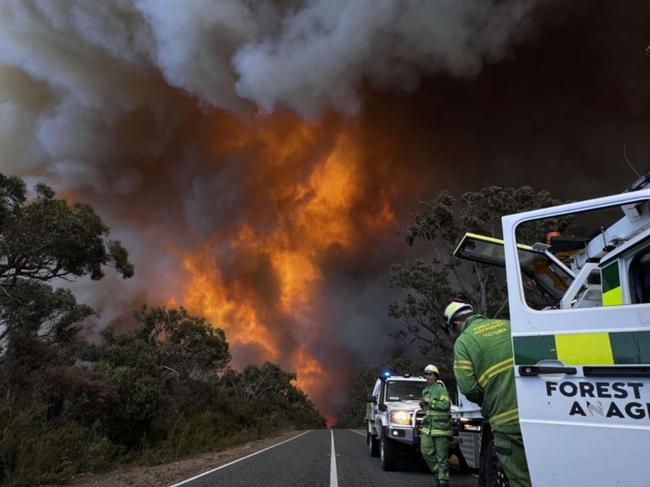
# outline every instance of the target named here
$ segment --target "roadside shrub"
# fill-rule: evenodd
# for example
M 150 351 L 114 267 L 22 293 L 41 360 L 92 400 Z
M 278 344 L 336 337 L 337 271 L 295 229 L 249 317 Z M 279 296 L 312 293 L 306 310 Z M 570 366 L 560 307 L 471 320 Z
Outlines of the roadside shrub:
M 117 453 L 116 447 L 100 432 L 98 426 L 87 427 L 74 423 L 66 423 L 58 425 L 48 424 L 42 407 L 19 411 L 0 403 L 0 479 L 3 485 L 14 486 L 33 485 L 46 482 L 55 482 L 63 480 L 81 471 L 107 468 Z
M 234 417 L 211 410 L 192 416 L 179 416 L 170 429 L 166 439 L 153 446 L 143 448 L 138 461 L 152 464 L 166 461 L 191 454 L 211 451 L 227 447 L 235 444 L 260 438 L 273 433 L 276 429 L 260 421 L 251 421 L 249 425 L 244 425 Z

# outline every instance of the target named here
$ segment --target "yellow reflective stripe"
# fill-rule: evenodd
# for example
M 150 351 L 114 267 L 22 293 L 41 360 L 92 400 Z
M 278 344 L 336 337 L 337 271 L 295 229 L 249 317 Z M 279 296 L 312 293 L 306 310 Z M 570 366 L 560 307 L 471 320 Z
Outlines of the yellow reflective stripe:
M 453 436 L 453 433 L 449 430 L 438 430 L 434 429 L 422 428 L 420 433 L 430 436 Z
M 478 234 L 471 233 L 467 232 L 464 237 L 463 240 L 468 237 L 487 242 L 495 243 L 501 245 L 505 244 L 503 240 L 499 239 Z M 529 250 L 533 250 L 533 247 L 525 244 L 517 244 L 517 247 L 522 249 Z
M 603 306 L 612 306 L 619 305 L 623 304 L 622 288 L 619 286 L 608 291 L 602 294 L 602 300 Z
M 477 381 L 480 386 L 483 387 L 493 378 L 497 375 L 508 370 L 513 367 L 514 362 L 512 357 L 496 364 L 489 368 L 479 377 Z
M 463 365 L 454 365 L 454 367 L 452 368 L 459 370 L 466 370 L 473 371 L 473 369 L 471 366 Z
M 453 366 L 454 369 L 465 370 L 473 371 L 473 365 L 471 361 L 467 360 L 455 360 Z
M 492 427 L 498 426 L 510 423 L 518 420 L 518 407 L 513 409 L 509 410 L 494 416 L 490 419 L 490 423 Z
M 610 340 L 608 332 L 602 333 L 586 333 L 555 335 L 557 359 L 568 365 L 579 365 L 583 364 L 602 365 L 610 365 L 615 363 Z

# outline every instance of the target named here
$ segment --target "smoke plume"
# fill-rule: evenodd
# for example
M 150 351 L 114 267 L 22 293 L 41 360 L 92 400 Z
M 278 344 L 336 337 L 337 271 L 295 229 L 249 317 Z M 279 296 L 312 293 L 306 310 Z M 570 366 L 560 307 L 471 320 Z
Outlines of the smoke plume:
M 420 198 L 441 186 L 463 191 L 487 184 L 526 184 L 548 188 L 569 199 L 620 190 L 629 178 L 618 162 L 624 142 L 641 167 L 648 163 L 648 69 L 645 3 L 573 2 L 494 0 L 256 0 L 137 0 L 83 1 L 7 0 L 0 3 L 0 171 L 51 184 L 65 196 L 94 204 L 131 251 L 137 278 L 122 283 L 111 277 L 99 284 L 79 283 L 74 287 L 80 299 L 103 309 L 98 327 L 123 325 L 126 312 L 140 302 L 186 306 L 227 330 L 237 365 L 271 359 L 299 373 L 299 384 L 331 415 L 346 397 L 340 382 L 353 364 L 380 360 L 390 343 L 386 306 L 392 298 L 385 277 L 390 263 L 407 257 L 395 231 Z

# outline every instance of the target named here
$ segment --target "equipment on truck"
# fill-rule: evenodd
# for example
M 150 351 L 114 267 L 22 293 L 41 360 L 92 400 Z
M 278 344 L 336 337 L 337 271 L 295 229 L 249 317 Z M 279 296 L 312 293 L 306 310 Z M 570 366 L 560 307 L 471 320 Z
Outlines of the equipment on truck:
M 513 342 L 519 417 L 533 485 L 561 487 L 612 485 L 643 487 L 648 483 L 641 469 L 650 448 L 650 191 L 647 175 L 629 191 L 616 195 L 502 217 L 503 240 L 472 234 L 465 234 L 454 253 L 458 257 L 505 268 Z M 527 225 L 567 218 L 575 218 L 590 237 L 549 236 L 549 244 L 519 241 Z M 533 287 L 545 292 L 549 304 L 542 306 L 530 294 Z

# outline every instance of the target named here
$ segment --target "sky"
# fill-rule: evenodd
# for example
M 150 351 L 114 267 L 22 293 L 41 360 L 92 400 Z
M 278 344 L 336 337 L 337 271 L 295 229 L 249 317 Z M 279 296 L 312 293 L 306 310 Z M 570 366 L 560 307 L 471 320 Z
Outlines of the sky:
M 443 188 L 459 193 L 489 185 L 515 186 L 527 184 L 569 201 L 621 192 L 635 179 L 623 156 L 623 148 L 639 172 L 650 171 L 650 64 L 647 2 L 472 0 L 334 0 L 288 1 L 203 0 L 15 1 L 0 2 L 0 172 L 22 176 L 30 184 L 44 180 L 68 200 L 90 202 L 128 248 L 137 276 L 125 282 L 111 275 L 99 283 L 79 282 L 73 287 L 79 300 L 98 307 L 102 312 L 91 333 L 108 326 L 127 330 L 130 310 L 143 303 L 186 307 L 227 331 L 235 367 L 271 360 L 298 374 L 298 383 L 327 415 L 334 415 L 346 401 L 345 379 L 356 366 L 381 362 L 396 345 L 387 333 L 398 325 L 387 316 L 387 306 L 396 296 L 386 280 L 390 265 L 416 255 L 398 234 L 422 199 Z

